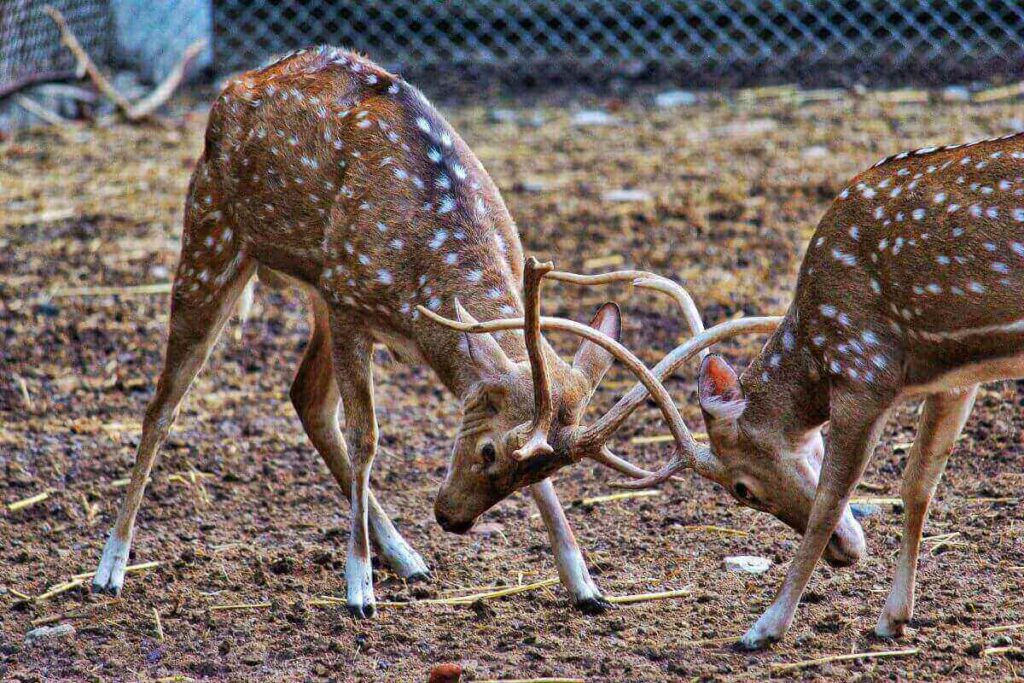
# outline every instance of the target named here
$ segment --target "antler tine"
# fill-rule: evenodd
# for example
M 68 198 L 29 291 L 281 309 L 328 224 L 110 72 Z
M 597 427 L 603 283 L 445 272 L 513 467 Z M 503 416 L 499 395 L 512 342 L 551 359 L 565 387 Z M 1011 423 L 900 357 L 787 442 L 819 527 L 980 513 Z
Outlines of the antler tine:
M 623 363 L 639 380 L 657 403 L 675 440 L 677 452 L 671 466 L 679 462 L 685 463 L 677 469 L 695 462 L 700 457 L 697 446 L 666 389 L 649 369 L 631 352 L 614 339 L 591 327 L 568 319 L 539 317 L 540 330 L 552 330 L 568 332 L 587 339 L 602 347 Z M 473 333 L 491 332 L 525 328 L 525 318 L 501 319 L 478 323 L 465 323 L 448 319 L 423 306 L 418 306 L 417 310 L 429 319 L 452 329 Z M 610 460 L 600 449 L 604 442 L 576 438 L 570 448 L 574 457 L 588 457 L 607 465 Z M 662 476 L 664 469 L 653 475 L 660 481 L 667 480 L 672 475 Z M 593 431 L 584 429 L 584 435 Z
M 784 318 L 777 316 L 744 318 L 723 322 L 684 342 L 663 358 L 651 372 L 659 383 L 675 372 L 685 362 L 702 351 L 720 342 L 742 334 L 772 332 Z M 587 428 L 579 438 L 579 445 L 592 451 L 603 446 L 646 398 L 649 390 L 644 383 L 635 386 L 612 407 L 608 412 Z M 690 466 L 700 466 L 703 454 L 695 452 L 695 461 L 686 456 L 674 460 L 650 477 L 621 484 L 625 488 L 644 488 L 663 482 L 680 470 Z
M 691 295 L 683 286 L 671 279 L 651 272 L 636 270 L 626 270 L 594 275 L 584 275 L 563 271 L 553 271 L 546 276 L 550 279 L 587 286 L 623 282 L 628 282 L 637 287 L 659 292 L 670 296 L 677 304 L 693 336 L 698 335 L 705 329 L 698 309 Z
M 540 455 L 550 454 L 553 450 L 547 439 L 552 420 L 551 390 L 544 351 L 540 325 L 540 295 L 543 278 L 554 269 L 553 263 L 549 262 L 541 263 L 532 256 L 526 260 L 524 272 L 525 323 L 524 331 L 526 348 L 532 371 L 534 391 L 534 415 L 525 440 L 513 454 L 518 460 L 524 460 Z

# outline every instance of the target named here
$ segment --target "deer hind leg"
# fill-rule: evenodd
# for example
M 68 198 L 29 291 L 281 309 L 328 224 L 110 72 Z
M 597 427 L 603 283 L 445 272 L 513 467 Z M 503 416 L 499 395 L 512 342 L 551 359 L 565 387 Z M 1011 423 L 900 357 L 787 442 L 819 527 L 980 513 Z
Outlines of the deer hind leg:
M 611 607 L 590 575 L 582 554 L 550 479 L 546 479 L 529 488 L 546 527 L 555 557 L 555 562 L 561 582 L 569 592 L 575 606 L 585 614 L 600 614 Z
M 117 595 L 122 587 L 136 518 L 158 449 L 170 430 L 182 400 L 202 366 L 247 283 L 251 279 L 255 266 L 241 250 L 220 254 L 224 258 L 210 259 L 199 267 L 186 246 L 179 265 L 172 296 L 168 338 L 163 369 L 143 420 L 142 433 L 128 487 L 114 527 L 109 536 L 92 584 L 94 591 Z
M 942 475 L 951 450 L 967 419 L 973 406 L 977 391 L 976 385 L 968 389 L 931 395 L 926 400 L 919 424 L 919 433 L 910 452 L 903 478 L 901 494 L 905 507 L 902 542 L 892 587 L 875 629 L 876 635 L 886 638 L 902 636 L 904 626 L 913 616 L 915 582 L 922 531 L 932 497 Z
M 347 603 L 350 613 L 357 618 L 369 618 L 375 615 L 375 602 L 370 554 L 368 511 L 369 507 L 369 475 L 378 444 L 378 429 L 374 407 L 372 369 L 371 365 L 372 339 L 367 335 L 354 332 L 350 322 L 331 315 L 331 330 L 334 373 L 344 409 L 345 423 L 344 435 L 352 466 L 352 480 L 349 493 L 351 501 L 351 526 L 346 569 Z
M 326 305 L 317 295 L 311 294 L 310 302 L 314 315 L 314 331 L 290 392 L 291 399 L 308 436 L 347 496 L 352 494 L 352 476 L 346 443 L 339 427 L 338 412 L 340 396 L 332 359 L 332 344 Z M 368 492 L 368 518 L 370 538 L 385 561 L 406 581 L 423 580 L 429 578 L 429 570 L 421 557 L 402 537 L 372 493 Z

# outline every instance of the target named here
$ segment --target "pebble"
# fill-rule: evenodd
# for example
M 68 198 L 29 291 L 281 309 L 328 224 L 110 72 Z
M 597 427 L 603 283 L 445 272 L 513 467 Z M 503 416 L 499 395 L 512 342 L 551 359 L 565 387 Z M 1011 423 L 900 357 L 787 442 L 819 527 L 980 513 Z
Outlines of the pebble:
M 740 572 L 744 572 L 755 575 L 765 573 L 771 566 L 772 562 L 768 558 L 756 556 L 729 556 L 724 559 L 725 568 L 729 571 Z
M 971 100 L 971 95 L 970 91 L 966 86 L 949 86 L 943 89 L 941 95 L 942 99 L 947 102 L 965 102 Z
M 829 151 L 827 147 L 823 145 L 815 145 L 804 148 L 801 152 L 801 156 L 806 159 L 818 159 L 827 157 L 829 155 Z
M 687 106 L 696 104 L 698 100 L 696 94 L 688 91 L 681 90 L 665 91 L 656 95 L 654 101 L 656 106 L 660 108 L 671 108 L 681 106 Z
M 645 190 L 635 189 L 619 189 L 610 191 L 604 194 L 602 198 L 606 201 L 615 202 L 637 202 L 648 201 L 652 199 L 651 193 Z
M 881 512 L 881 508 L 877 505 L 868 503 L 852 503 L 850 506 L 852 513 L 855 519 L 860 520 L 879 514 Z
M 571 124 L 575 126 L 606 126 L 618 124 L 618 119 L 607 112 L 600 110 L 582 110 L 574 114 L 571 120 Z
M 60 624 L 52 627 L 44 626 L 39 627 L 28 632 L 25 637 L 25 647 L 32 647 L 54 641 L 63 638 L 74 637 L 76 632 L 74 627 L 69 624 Z

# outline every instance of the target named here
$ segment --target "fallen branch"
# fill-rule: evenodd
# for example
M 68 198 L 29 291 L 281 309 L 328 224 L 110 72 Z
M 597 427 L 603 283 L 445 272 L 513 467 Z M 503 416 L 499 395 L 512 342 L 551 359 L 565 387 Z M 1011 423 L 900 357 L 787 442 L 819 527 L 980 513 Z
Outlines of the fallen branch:
M 16 95 L 13 100 L 23 109 L 48 124 L 58 126 L 63 126 L 68 125 L 69 121 L 55 112 L 51 111 L 34 100 L 23 95 Z
M 918 648 L 913 649 L 857 653 L 829 656 L 821 658 L 792 663 L 778 663 L 770 665 L 771 671 L 775 673 L 787 672 L 805 668 L 819 666 L 824 664 L 865 659 L 891 658 L 916 655 L 921 652 Z
M 100 93 L 109 99 L 128 122 L 138 122 L 150 117 L 157 108 L 167 101 L 182 81 L 190 64 L 206 46 L 206 39 L 201 39 L 191 44 L 184 52 L 182 58 L 160 84 L 148 95 L 139 100 L 134 104 L 121 94 L 98 68 L 71 30 L 61 12 L 49 4 L 42 8 L 55 23 L 61 35 L 61 41 L 73 54 L 78 64 L 79 70 L 86 74 Z
M 607 601 L 613 604 L 624 605 L 689 596 L 692 592 L 690 586 L 682 589 L 661 592 L 647 593 L 619 596 L 607 596 Z

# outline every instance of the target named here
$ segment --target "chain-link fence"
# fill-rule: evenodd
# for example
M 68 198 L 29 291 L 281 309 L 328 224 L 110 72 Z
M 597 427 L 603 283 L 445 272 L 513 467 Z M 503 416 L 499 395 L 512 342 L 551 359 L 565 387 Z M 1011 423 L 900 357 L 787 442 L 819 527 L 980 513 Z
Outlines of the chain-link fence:
M 191 39 L 204 35 L 211 40 L 214 67 L 221 73 L 253 67 L 274 53 L 321 42 L 354 48 L 403 73 L 424 72 L 457 77 L 462 71 L 488 69 L 519 75 L 560 74 L 571 78 L 602 77 L 613 71 L 637 76 L 654 75 L 713 84 L 789 79 L 846 83 L 856 80 L 944 81 L 1016 75 L 1024 63 L 1024 5 L 996 0 L 926 0 L 885 2 L 880 0 L 564 0 L 198 0 L 62 0 L 71 23 L 85 39 L 103 37 L 96 32 L 109 21 L 118 49 L 109 52 L 127 58 L 154 79 L 167 70 Z M 69 64 L 37 0 L 0 1 L 0 87 L 27 72 L 58 69 Z M 97 53 L 109 47 L 90 39 Z

